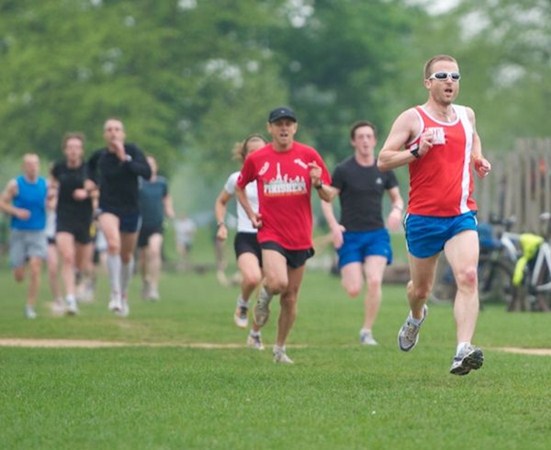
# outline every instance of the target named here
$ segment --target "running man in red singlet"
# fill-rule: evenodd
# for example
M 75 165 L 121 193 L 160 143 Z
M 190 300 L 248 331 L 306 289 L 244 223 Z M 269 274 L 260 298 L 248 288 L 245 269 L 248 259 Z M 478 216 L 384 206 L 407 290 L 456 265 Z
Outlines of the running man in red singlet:
M 427 315 L 426 301 L 433 286 L 439 253 L 443 250 L 452 268 L 458 288 L 454 306 L 457 346 L 450 373 L 463 376 L 481 367 L 484 359 L 481 349 L 470 344 L 475 330 L 479 307 L 477 269 L 479 253 L 476 216 L 477 206 L 473 196 L 473 170 L 480 177 L 487 176 L 492 166 L 482 155 L 481 144 L 475 125 L 475 114 L 471 108 L 453 104 L 459 92 L 460 71 L 457 61 L 449 55 L 439 55 L 430 59 L 424 66 L 424 85 L 428 92 L 428 100 L 424 105 L 411 108 L 401 113 L 395 121 L 379 155 L 378 168 L 383 171 L 405 165 L 409 165 L 410 181 L 409 202 L 404 222 L 409 256 L 411 279 L 406 287 L 411 312 L 399 332 L 398 341 L 401 350 L 410 351 L 418 343 L 420 327 Z
M 270 313 L 269 304 L 273 296 L 279 294 L 281 307 L 276 340 L 273 350 L 274 362 L 288 364 L 294 362 L 286 355 L 285 342 L 296 318 L 298 294 L 304 272 L 306 260 L 314 255 L 312 237 L 313 226 L 311 200 L 311 192 L 314 187 L 322 201 L 331 201 L 336 192 L 331 186 L 331 177 L 319 153 L 313 148 L 294 141 L 298 126 L 295 114 L 290 108 L 281 107 L 273 110 L 269 115 L 267 129 L 272 138 L 272 142 L 248 155 L 238 178 L 235 191 L 237 197 L 254 227 L 258 229 L 257 238 L 261 248 L 264 279 L 254 311 L 255 324 L 261 327 L 267 322 Z M 245 188 L 251 181 L 256 181 L 259 201 L 259 212 L 253 209 L 247 198 Z

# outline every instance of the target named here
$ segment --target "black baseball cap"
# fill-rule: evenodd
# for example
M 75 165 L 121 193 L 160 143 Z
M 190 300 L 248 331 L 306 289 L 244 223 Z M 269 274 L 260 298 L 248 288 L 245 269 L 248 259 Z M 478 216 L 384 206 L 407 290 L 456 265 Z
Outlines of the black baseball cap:
M 285 118 L 289 119 L 297 123 L 297 119 L 295 114 L 293 110 L 287 107 L 278 107 L 270 112 L 268 120 L 269 123 L 272 123 L 280 119 Z

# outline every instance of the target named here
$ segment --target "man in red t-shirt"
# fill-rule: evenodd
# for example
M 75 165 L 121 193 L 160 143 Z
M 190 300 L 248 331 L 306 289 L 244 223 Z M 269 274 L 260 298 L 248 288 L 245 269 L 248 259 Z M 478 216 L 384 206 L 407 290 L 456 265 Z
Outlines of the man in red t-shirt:
M 279 294 L 281 307 L 276 342 L 273 349 L 274 361 L 288 364 L 293 362 L 286 354 L 285 343 L 296 317 L 298 294 L 304 272 L 306 260 L 313 256 L 311 191 L 313 186 L 322 200 L 331 201 L 336 194 L 331 185 L 331 178 L 323 160 L 315 149 L 295 141 L 294 137 L 298 128 L 297 120 L 294 112 L 286 107 L 279 107 L 270 112 L 268 120 L 267 129 L 272 138 L 272 142 L 248 156 L 245 161 L 237 182 L 236 195 L 254 226 L 258 229 L 258 240 L 262 250 L 264 280 L 254 312 L 256 325 L 262 326 L 267 323 L 270 313 L 269 304 L 273 296 Z M 251 208 L 244 191 L 246 184 L 256 180 L 257 184 L 259 203 L 258 214 Z

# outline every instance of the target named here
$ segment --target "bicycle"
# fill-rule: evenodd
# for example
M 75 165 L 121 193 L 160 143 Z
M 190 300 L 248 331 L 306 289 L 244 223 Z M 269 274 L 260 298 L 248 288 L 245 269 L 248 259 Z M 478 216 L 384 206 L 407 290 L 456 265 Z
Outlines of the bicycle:
M 480 252 L 478 268 L 479 298 L 482 303 L 497 302 L 503 302 L 506 306 L 511 303 L 514 291 L 512 284 L 513 273 L 516 262 L 520 255 L 519 245 L 520 235 L 510 231 L 516 221 L 514 216 L 507 219 L 501 219 L 491 218 L 491 224 L 498 227 L 497 238 L 493 238 L 493 226 L 490 232 L 491 240 L 485 235 L 484 224 L 479 225 Z
M 513 295 L 508 310 L 513 311 L 519 310 L 523 311 L 527 310 L 536 311 L 551 311 L 551 245 L 549 241 L 551 237 L 551 213 L 546 212 L 540 215 L 540 219 L 547 222 L 546 230 L 543 236 L 529 233 L 521 234 L 520 239 L 522 251 L 522 256 L 517 262 L 512 280 L 513 288 Z

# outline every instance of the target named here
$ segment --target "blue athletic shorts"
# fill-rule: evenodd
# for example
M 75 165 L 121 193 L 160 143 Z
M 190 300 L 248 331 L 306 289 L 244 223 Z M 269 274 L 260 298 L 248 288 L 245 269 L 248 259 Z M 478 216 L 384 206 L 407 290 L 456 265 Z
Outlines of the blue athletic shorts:
M 471 211 L 460 215 L 451 217 L 439 217 L 408 214 L 405 218 L 404 222 L 406 242 L 409 253 L 418 258 L 428 258 L 442 251 L 446 242 L 453 237 L 463 231 L 468 230 L 477 231 L 477 226 L 476 211 Z
M 366 257 L 378 255 L 386 257 L 388 265 L 392 263 L 392 251 L 389 234 L 386 228 L 381 228 L 376 230 L 366 231 L 345 231 L 343 234 L 343 245 L 337 251 L 339 258 L 339 268 L 351 263 L 356 262 L 363 263 Z

